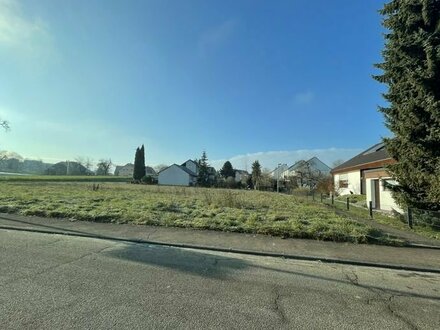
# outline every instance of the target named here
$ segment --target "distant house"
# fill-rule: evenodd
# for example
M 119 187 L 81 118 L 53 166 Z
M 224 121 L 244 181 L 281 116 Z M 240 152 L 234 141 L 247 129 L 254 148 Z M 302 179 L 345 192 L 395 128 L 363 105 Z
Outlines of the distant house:
M 131 177 L 133 176 L 134 168 L 134 164 L 128 163 L 123 166 L 116 166 L 114 173 L 115 176 L 124 176 Z
M 198 165 L 194 160 L 189 160 L 181 165 L 174 164 L 162 170 L 158 174 L 158 184 L 161 185 L 188 186 L 195 186 L 197 183 L 198 169 Z
M 306 186 L 313 186 L 318 178 L 325 177 L 330 175 L 331 168 L 316 157 L 313 157 L 307 161 L 303 160 L 297 161 L 296 163 L 289 167 L 281 174 L 281 178 L 287 180 L 296 180 L 297 184 L 301 187 Z
M 150 166 L 146 166 L 145 168 L 146 176 L 151 176 L 149 177 L 156 178 L 157 180 L 158 175 L 155 170 L 151 167 Z
M 115 176 L 120 176 L 133 177 L 134 169 L 134 164 L 128 163 L 126 165 L 122 166 L 116 166 L 114 173 Z M 146 174 L 144 175 L 157 179 L 157 174 L 155 170 L 151 167 L 146 165 L 145 170 Z
M 279 164 L 276 168 L 269 173 L 269 174 L 274 180 L 279 179 L 283 177 L 283 173 L 285 173 L 288 169 L 289 168 L 287 164 Z
M 390 211 L 394 210 L 402 213 L 402 210 L 396 203 L 392 196 L 390 186 L 398 184 L 390 175 L 386 169 L 386 165 L 394 164 L 395 160 L 390 157 L 383 143 L 378 143 L 342 164 L 336 167 L 332 171 L 335 189 L 340 195 L 357 194 L 361 194 L 366 195 L 367 205 L 371 200 L 373 208 Z
M 241 182 L 245 183 L 245 182 L 248 178 L 251 175 L 246 171 L 244 170 L 234 169 L 235 175 L 235 182 Z
M 199 170 L 199 166 L 197 162 L 193 160 L 189 159 L 180 166 L 182 166 L 190 170 L 197 175 L 198 175 Z
M 53 165 L 46 169 L 45 174 L 50 175 L 85 175 L 92 174 L 84 166 L 77 162 L 70 161 L 66 161 L 64 162 L 60 162 Z

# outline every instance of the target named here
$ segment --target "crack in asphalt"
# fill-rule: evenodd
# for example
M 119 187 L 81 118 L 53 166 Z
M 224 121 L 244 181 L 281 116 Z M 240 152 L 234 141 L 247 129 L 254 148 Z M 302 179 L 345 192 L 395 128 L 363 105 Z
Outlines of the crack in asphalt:
M 397 312 L 397 310 L 393 309 L 392 304 L 393 299 L 404 295 L 400 295 L 392 294 L 388 293 L 386 289 L 374 288 L 374 289 L 359 283 L 359 278 L 355 271 L 351 270 L 351 275 L 344 272 L 343 273 L 346 279 L 352 284 L 356 286 L 366 290 L 376 295 L 376 297 L 367 299 L 367 304 L 371 305 L 373 301 L 376 301 L 384 304 L 388 313 L 399 320 L 407 325 L 411 329 L 416 330 L 420 329 L 416 325 L 406 318 Z
M 388 302 L 386 305 L 388 309 L 388 310 L 391 314 L 392 315 L 400 320 L 410 327 L 410 328 L 414 330 L 418 330 L 419 329 L 416 325 L 406 318 L 397 312 L 397 310 L 394 310 L 391 305 L 393 300 L 396 296 L 393 295 L 389 297 Z
M 283 324 L 284 323 L 288 323 L 288 318 L 287 318 L 283 308 L 281 305 L 281 301 L 280 301 L 282 297 L 280 291 L 279 287 L 275 286 L 273 292 L 275 296 L 273 303 L 273 308 L 277 314 L 280 318 Z

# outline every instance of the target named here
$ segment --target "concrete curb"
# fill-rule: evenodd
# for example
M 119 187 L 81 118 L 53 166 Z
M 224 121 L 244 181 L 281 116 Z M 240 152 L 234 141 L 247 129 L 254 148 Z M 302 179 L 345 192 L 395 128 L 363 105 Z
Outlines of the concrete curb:
M 100 239 L 131 243 L 155 245 L 182 248 L 186 248 L 198 250 L 205 250 L 219 252 L 232 253 L 268 257 L 273 257 L 297 260 L 312 261 L 319 261 L 325 263 L 331 263 L 367 267 L 383 268 L 387 269 L 434 273 L 440 274 L 440 269 L 418 267 L 399 264 L 391 264 L 367 262 L 344 259 L 322 257 L 279 253 L 257 251 L 229 248 L 225 248 L 210 246 L 197 245 L 182 243 L 175 243 L 138 239 L 134 239 L 91 234 L 83 234 L 66 231 L 55 231 L 38 229 L 26 227 L 17 227 L 0 225 L 0 229 L 9 230 L 29 232 L 48 234 L 53 234 L 77 237 Z M 422 249 L 426 247 L 418 247 Z

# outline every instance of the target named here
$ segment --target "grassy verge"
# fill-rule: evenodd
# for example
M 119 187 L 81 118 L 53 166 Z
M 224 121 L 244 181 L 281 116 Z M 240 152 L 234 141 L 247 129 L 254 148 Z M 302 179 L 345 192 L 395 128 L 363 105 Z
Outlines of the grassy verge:
M 365 219 L 376 222 L 381 224 L 388 225 L 397 229 L 413 232 L 425 237 L 433 239 L 440 239 L 440 231 L 433 228 L 429 226 L 421 225 L 414 225 L 412 229 L 408 227 L 406 220 L 403 215 L 399 215 L 387 214 L 378 212 L 374 212 L 372 220 L 370 217 L 368 208 L 358 207 L 351 207 L 349 211 L 346 208 L 346 204 L 334 202 L 334 207 L 339 210 L 343 211 L 349 216 L 353 216 Z M 324 201 L 329 205 L 330 200 Z
M 361 206 L 365 206 L 366 208 L 366 195 L 359 195 L 351 194 L 353 195 L 349 195 L 339 196 L 335 199 L 344 202 L 346 202 L 348 196 L 350 204 L 355 204 Z
M 109 183 L 102 184 L 98 191 L 93 191 L 90 183 L 56 182 L 40 182 L 36 181 L 20 182 L 0 181 L 0 212 L 16 213 L 24 215 L 33 215 L 49 217 L 60 217 L 91 221 L 141 224 L 182 227 L 265 234 L 285 237 L 368 243 L 378 237 L 385 243 L 396 243 L 370 227 L 345 219 L 323 205 L 310 202 L 292 196 L 263 192 L 216 189 L 165 187 Z

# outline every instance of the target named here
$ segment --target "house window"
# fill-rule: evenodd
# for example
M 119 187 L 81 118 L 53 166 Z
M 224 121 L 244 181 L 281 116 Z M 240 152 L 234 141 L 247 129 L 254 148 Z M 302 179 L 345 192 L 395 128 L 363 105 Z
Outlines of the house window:
M 340 180 L 339 183 L 339 188 L 348 188 L 348 180 Z

